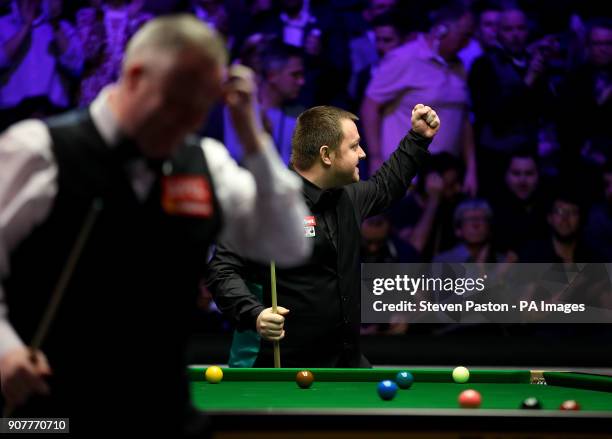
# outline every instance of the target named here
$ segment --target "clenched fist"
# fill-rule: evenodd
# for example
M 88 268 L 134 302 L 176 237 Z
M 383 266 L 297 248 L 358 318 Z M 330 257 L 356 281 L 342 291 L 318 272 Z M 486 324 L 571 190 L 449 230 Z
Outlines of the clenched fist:
M 263 130 L 257 119 L 255 105 L 257 90 L 254 74 L 252 70 L 245 66 L 235 64 L 231 66 L 228 73 L 228 77 L 223 89 L 224 100 L 230 114 L 232 122 L 238 137 L 246 153 L 254 152 L 261 149 Z
M 411 124 L 412 122 L 412 130 L 421 135 L 428 138 L 432 138 L 436 134 L 440 127 L 440 120 L 437 114 L 431 107 L 421 104 L 417 104 L 412 111 Z

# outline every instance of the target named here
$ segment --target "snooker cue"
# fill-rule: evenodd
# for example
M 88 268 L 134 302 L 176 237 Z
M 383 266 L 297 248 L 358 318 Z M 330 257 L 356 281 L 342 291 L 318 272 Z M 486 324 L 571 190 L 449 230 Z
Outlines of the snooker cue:
M 270 265 L 271 279 L 271 290 L 272 312 L 277 314 L 277 298 L 276 283 L 275 262 L 271 261 Z M 274 359 L 274 368 L 281 368 L 280 359 L 280 348 L 279 341 L 275 340 L 273 343 Z
M 61 302 L 68 284 L 71 278 L 82 251 L 89 237 L 91 231 L 99 213 L 102 209 L 102 200 L 96 197 L 92 202 L 86 217 L 81 228 L 57 283 L 52 293 L 51 298 L 37 329 L 29 347 L 30 353 L 30 359 L 34 364 L 36 361 L 36 351 L 39 350 L 46 337 L 47 333 Z M 8 405 L 4 407 L 3 417 L 10 417 L 14 408 Z

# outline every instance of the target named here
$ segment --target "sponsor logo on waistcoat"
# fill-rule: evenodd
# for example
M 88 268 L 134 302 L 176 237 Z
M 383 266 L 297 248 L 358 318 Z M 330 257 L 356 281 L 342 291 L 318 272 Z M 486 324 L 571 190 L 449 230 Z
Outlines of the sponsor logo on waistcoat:
M 162 185 L 162 206 L 165 212 L 171 215 L 176 215 L 191 216 L 205 218 L 210 218 L 213 213 L 213 200 L 209 181 L 203 176 L 179 175 L 163 176 Z

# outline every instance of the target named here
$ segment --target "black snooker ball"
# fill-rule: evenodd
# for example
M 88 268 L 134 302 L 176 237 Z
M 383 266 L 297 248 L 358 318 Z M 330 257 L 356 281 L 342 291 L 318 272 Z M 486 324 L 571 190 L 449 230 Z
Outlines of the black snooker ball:
M 530 397 L 525 399 L 522 403 L 521 408 L 524 409 L 541 409 L 542 407 L 540 402 L 537 398 L 533 397 Z

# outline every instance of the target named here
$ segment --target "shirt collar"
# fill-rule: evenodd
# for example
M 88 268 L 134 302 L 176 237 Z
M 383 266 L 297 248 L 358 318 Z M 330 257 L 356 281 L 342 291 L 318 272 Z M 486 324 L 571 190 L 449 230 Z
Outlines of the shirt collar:
M 433 50 L 427 40 L 425 34 L 419 33 L 417 37 L 416 41 L 418 45 L 418 53 L 420 58 L 433 60 L 440 64 L 445 65 L 453 65 L 460 61 L 458 58 L 449 62 L 446 60 Z
M 307 202 L 310 206 L 316 208 L 313 210 L 323 210 L 333 204 L 335 204 L 341 193 L 342 188 L 331 188 L 323 190 L 319 187 L 295 171 L 295 169 L 291 168 L 302 180 L 303 184 L 303 192 Z
M 100 134 L 105 144 L 123 161 L 129 161 L 143 159 L 147 161 L 150 167 L 157 169 L 163 164 L 164 160 L 149 159 L 145 159 L 136 144 L 134 140 L 122 132 L 117 118 L 109 104 L 110 94 L 117 85 L 108 85 L 98 95 L 91 104 L 89 109 L 91 117 L 96 128 Z
M 110 93 L 115 86 L 116 85 L 109 85 L 102 90 L 94 100 L 90 107 L 90 112 L 93 122 L 106 144 L 111 148 L 117 145 L 123 136 L 122 136 L 118 120 L 112 111 L 108 102 Z

